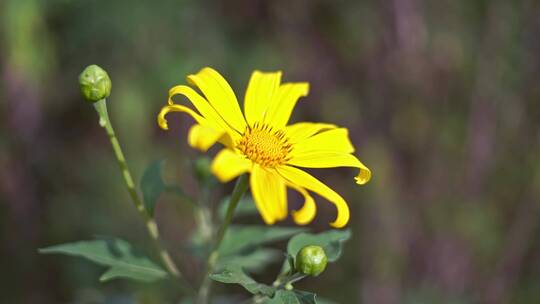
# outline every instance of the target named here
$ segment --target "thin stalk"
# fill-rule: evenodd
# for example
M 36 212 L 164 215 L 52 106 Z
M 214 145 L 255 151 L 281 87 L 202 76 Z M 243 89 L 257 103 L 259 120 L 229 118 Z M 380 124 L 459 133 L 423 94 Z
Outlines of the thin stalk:
M 231 195 L 230 202 L 224 219 L 216 235 L 215 241 L 213 245 L 213 249 L 208 257 L 205 275 L 199 289 L 197 300 L 196 304 L 206 304 L 208 303 L 211 284 L 210 274 L 213 272 L 215 265 L 219 257 L 219 248 L 222 242 L 226 232 L 232 220 L 236 208 L 241 198 L 248 188 L 248 179 L 247 175 L 241 175 L 238 179 Z
M 292 286 L 292 284 L 301 280 L 308 276 L 307 275 L 300 273 L 295 273 L 290 276 L 286 278 L 285 279 L 282 283 L 278 284 L 277 289 L 280 289 L 284 287 L 287 289 L 288 286 Z
M 281 289 L 292 290 L 293 288 L 292 284 L 301 280 L 307 277 L 307 275 L 297 272 L 292 274 L 284 276 L 280 278 L 279 277 L 274 281 L 273 286 L 277 289 Z M 268 297 L 260 295 L 255 295 L 241 303 L 243 304 L 253 304 L 264 303 L 264 301 L 268 299 Z
M 178 280 L 184 290 L 192 292 L 192 289 L 181 273 L 168 252 L 162 244 L 156 222 L 150 215 L 146 209 L 136 190 L 134 182 L 122 150 L 108 116 L 105 99 L 102 99 L 94 104 L 95 108 L 98 113 L 100 126 L 104 128 L 108 136 L 122 174 L 125 183 L 132 201 L 139 214 L 144 221 L 149 235 L 152 240 L 162 262 L 169 274 Z

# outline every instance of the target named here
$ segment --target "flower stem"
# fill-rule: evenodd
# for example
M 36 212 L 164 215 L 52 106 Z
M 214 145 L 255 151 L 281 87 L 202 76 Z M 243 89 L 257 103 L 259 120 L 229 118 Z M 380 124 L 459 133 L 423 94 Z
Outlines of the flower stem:
M 299 281 L 307 277 L 307 275 L 300 273 L 294 273 L 283 280 L 277 287 L 279 289 L 285 287 L 286 289 L 294 283 Z
M 229 205 L 224 219 L 218 231 L 213 245 L 213 249 L 208 258 L 206 267 L 207 269 L 199 290 L 196 304 L 206 304 L 208 303 L 211 284 L 210 274 L 212 273 L 219 257 L 219 248 L 222 242 L 226 232 L 232 220 L 236 208 L 241 198 L 248 188 L 248 177 L 244 174 L 238 178 L 230 199 Z
M 181 273 L 168 252 L 162 244 L 156 222 L 150 215 L 146 209 L 135 188 L 134 182 L 115 132 L 110 122 L 106 106 L 106 100 L 102 99 L 93 104 L 99 116 L 99 125 L 104 128 L 108 136 L 119 166 L 125 183 L 132 201 L 139 214 L 144 221 L 149 235 L 154 244 L 155 247 L 163 264 L 171 276 L 178 280 L 184 290 L 192 292 L 192 289 Z

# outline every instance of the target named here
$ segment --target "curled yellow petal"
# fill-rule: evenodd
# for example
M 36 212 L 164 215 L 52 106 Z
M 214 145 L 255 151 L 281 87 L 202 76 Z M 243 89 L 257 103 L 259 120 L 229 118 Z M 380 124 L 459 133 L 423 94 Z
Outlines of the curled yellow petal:
M 345 167 L 351 167 L 360 169 L 359 173 L 355 178 L 357 184 L 365 184 L 371 179 L 371 171 L 357 158 L 354 155 L 345 153 L 324 151 L 311 151 L 313 152 L 300 153 L 291 158 L 287 163 L 291 165 L 308 168 L 322 168 Z
M 287 185 L 294 189 L 304 196 L 304 204 L 300 209 L 292 211 L 292 217 L 295 222 L 299 225 L 307 225 L 313 220 L 316 215 L 316 206 L 313 197 L 303 188 L 295 185 L 290 183 Z
M 222 182 L 227 182 L 240 175 L 249 171 L 252 165 L 251 161 L 240 155 L 235 153 L 229 149 L 225 148 L 220 151 L 216 156 L 213 161 L 211 167 L 212 173 Z
M 371 178 L 372 174 L 370 169 L 364 166 L 363 167 L 355 178 L 357 184 L 362 185 L 368 183 Z
M 292 183 L 298 186 L 314 192 L 323 197 L 335 205 L 337 212 L 337 216 L 334 222 L 330 223 L 330 225 L 336 228 L 341 228 L 346 225 L 350 217 L 350 212 L 346 201 L 338 194 L 326 185 L 306 172 L 297 168 L 286 166 L 281 166 L 276 169 L 280 175 L 286 179 L 290 183 Z
M 157 118 L 157 122 L 160 127 L 165 130 L 168 130 L 168 123 L 165 117 L 168 113 L 173 112 L 181 112 L 189 114 L 192 117 L 200 124 L 207 124 L 206 119 L 201 116 L 191 109 L 185 106 L 174 104 L 170 105 L 168 105 L 163 107 L 160 111 Z
M 241 111 L 236 97 L 232 89 L 228 83 L 218 72 L 211 68 L 205 67 L 196 74 L 189 75 L 187 79 L 189 83 L 198 87 L 205 96 L 209 103 L 222 118 L 234 129 L 241 134 L 245 131 L 246 123 L 244 117 Z

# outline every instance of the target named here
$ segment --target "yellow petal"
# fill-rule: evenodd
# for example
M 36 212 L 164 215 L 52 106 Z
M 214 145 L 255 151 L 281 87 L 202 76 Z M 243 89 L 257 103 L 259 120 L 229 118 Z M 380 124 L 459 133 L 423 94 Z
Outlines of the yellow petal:
M 343 128 L 337 128 L 321 132 L 295 144 L 291 154 L 293 156 L 304 154 L 308 152 L 327 151 L 350 153 L 354 152 L 354 148 L 349 138 L 347 129 Z
M 269 106 L 264 119 L 264 122 L 279 130 L 285 127 L 290 118 L 292 112 L 299 98 L 307 96 L 309 89 L 309 83 L 287 83 L 280 86 L 277 91 Z
M 223 130 L 230 134 L 230 137 L 237 138 L 241 135 L 233 129 L 210 104 L 210 103 L 194 90 L 187 86 L 183 85 L 179 85 L 174 87 L 169 90 L 169 96 L 168 101 L 169 105 L 174 105 L 173 97 L 177 95 L 181 95 L 187 98 L 193 105 L 199 113 L 201 115 L 207 120 L 206 126 L 208 126 L 216 130 L 216 131 Z
M 250 179 L 250 185 L 254 201 L 262 217 L 266 224 L 273 224 L 277 220 L 285 219 L 287 212 L 287 207 L 285 182 L 281 177 L 274 172 L 262 168 L 258 165 L 254 165 L 251 172 Z
M 241 155 L 235 153 L 231 150 L 226 148 L 220 151 L 216 156 L 213 161 L 211 167 L 213 174 L 222 182 L 227 182 L 240 175 L 249 171 L 252 165 L 251 161 L 247 159 Z
M 336 206 L 337 210 L 337 216 L 334 222 L 330 223 L 331 226 L 338 228 L 344 227 L 347 223 L 350 216 L 350 212 L 347 203 L 340 195 L 311 175 L 299 169 L 288 166 L 283 166 L 275 168 L 279 174 L 289 182 L 306 189 L 312 191 L 325 198 Z
M 294 144 L 302 141 L 320 132 L 329 130 L 337 128 L 337 126 L 332 124 L 321 123 L 303 122 L 299 122 L 285 127 L 285 131 L 290 143 Z
M 361 172 L 355 177 L 357 184 L 365 184 L 371 179 L 371 171 L 361 162 L 354 155 L 345 153 L 322 151 L 317 151 L 315 152 L 309 152 L 296 155 L 286 163 L 288 164 L 301 167 L 312 168 L 322 168 L 345 167 L 350 167 L 359 168 Z
M 217 131 L 211 128 L 207 127 L 198 124 L 194 124 L 190 129 L 188 135 L 188 143 L 191 147 L 196 148 L 204 152 L 205 152 L 222 137 L 226 133 L 223 131 Z
M 245 131 L 246 123 L 236 97 L 232 89 L 225 79 L 216 71 L 214 69 L 206 67 L 201 70 L 196 74 L 189 75 L 187 78 L 188 82 L 198 87 L 203 93 L 210 104 L 221 117 L 234 129 L 241 134 Z
M 255 122 L 262 123 L 266 112 L 272 100 L 275 96 L 279 88 L 281 77 L 281 72 L 265 73 L 258 71 L 254 71 L 251 76 L 246 92 L 244 104 L 244 111 L 247 121 L 250 126 L 253 126 Z
M 304 199 L 304 203 L 302 207 L 298 210 L 292 211 L 292 217 L 295 222 L 299 225 L 306 225 L 310 223 L 314 218 L 316 214 L 316 206 L 313 197 L 303 188 L 290 183 L 286 184 L 303 195 Z
M 189 114 L 192 118 L 193 117 L 199 124 L 208 125 L 208 123 L 206 119 L 198 114 L 194 111 L 191 109 L 187 107 L 175 104 L 171 105 L 163 106 L 158 115 L 157 120 L 158 124 L 162 129 L 167 130 L 168 130 L 168 123 L 165 117 L 168 113 L 173 112 L 181 112 Z

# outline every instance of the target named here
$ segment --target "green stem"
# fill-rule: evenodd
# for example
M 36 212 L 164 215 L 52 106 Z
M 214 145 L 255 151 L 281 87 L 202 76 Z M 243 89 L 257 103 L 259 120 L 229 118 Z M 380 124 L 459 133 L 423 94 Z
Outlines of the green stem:
M 300 273 L 295 273 L 290 276 L 286 278 L 285 279 L 285 280 L 276 287 L 279 289 L 284 287 L 286 288 L 294 283 L 303 279 L 307 277 L 307 275 Z
M 273 286 L 277 289 L 281 289 L 285 288 L 287 290 L 292 290 L 293 288 L 292 284 L 301 280 L 307 277 L 307 275 L 297 272 L 292 274 L 286 275 L 279 275 L 277 279 L 274 281 Z M 241 303 L 250 304 L 255 304 L 262 303 L 269 298 L 261 295 L 255 295 Z
M 192 289 L 181 273 L 168 252 L 162 244 L 156 222 L 150 215 L 146 209 L 135 188 L 135 185 L 124 155 L 109 119 L 106 106 L 106 100 L 103 99 L 93 104 L 99 116 L 99 123 L 105 130 L 108 136 L 121 171 L 125 183 L 132 201 L 136 209 L 145 223 L 146 228 L 163 264 L 166 268 L 170 275 L 179 280 L 183 289 L 188 291 Z
M 224 219 L 216 235 L 215 241 L 213 245 L 213 249 L 208 258 L 205 275 L 199 289 L 197 300 L 196 304 L 206 304 L 208 303 L 211 284 L 210 274 L 212 273 L 219 257 L 219 248 L 222 242 L 226 232 L 232 220 L 236 208 L 241 198 L 248 188 L 248 175 L 241 175 L 238 179 L 231 195 L 230 202 Z

